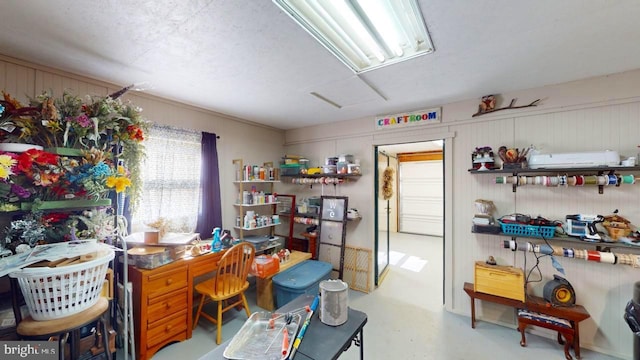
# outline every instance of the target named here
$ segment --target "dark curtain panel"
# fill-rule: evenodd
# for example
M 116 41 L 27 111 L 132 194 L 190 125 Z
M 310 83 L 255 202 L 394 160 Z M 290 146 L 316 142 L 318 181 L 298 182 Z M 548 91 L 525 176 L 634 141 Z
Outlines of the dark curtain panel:
M 202 239 L 206 239 L 211 237 L 212 230 L 216 227 L 222 228 L 222 221 L 219 174 L 218 160 L 216 138 L 216 134 L 203 132 L 202 135 L 202 165 L 200 183 L 202 189 L 202 193 L 196 229 Z

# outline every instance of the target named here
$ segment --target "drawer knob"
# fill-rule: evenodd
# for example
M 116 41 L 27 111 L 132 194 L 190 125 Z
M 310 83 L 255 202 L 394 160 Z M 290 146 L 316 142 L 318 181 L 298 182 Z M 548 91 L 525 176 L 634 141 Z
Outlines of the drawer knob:
M 172 328 L 172 325 L 167 325 L 165 329 L 165 332 L 169 332 Z
M 171 278 L 170 278 L 166 280 L 166 284 L 169 285 L 173 283 L 173 279 Z
M 171 307 L 170 303 L 167 302 L 165 305 L 166 307 L 166 309 L 170 309 Z

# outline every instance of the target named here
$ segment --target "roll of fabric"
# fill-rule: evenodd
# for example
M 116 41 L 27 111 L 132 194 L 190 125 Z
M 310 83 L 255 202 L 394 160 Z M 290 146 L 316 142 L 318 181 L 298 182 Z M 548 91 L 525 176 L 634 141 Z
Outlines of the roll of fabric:
M 560 256 L 564 256 L 564 252 L 562 247 L 552 245 L 551 248 L 552 246 L 553 251 L 553 255 Z
M 537 247 L 537 249 L 538 252 L 546 255 L 551 255 L 555 252 L 554 251 L 551 246 L 544 244 L 541 245 Z
M 573 258 L 575 256 L 574 251 L 574 249 L 570 248 L 563 248 L 563 253 L 565 257 Z
M 601 256 L 599 251 L 597 251 L 587 250 L 587 256 L 586 260 L 591 261 L 600 262 Z
M 605 263 L 614 264 L 616 259 L 615 255 L 613 253 L 607 252 L 601 252 L 600 255 L 600 262 Z
M 614 254 L 616 255 L 618 264 L 627 265 L 632 265 L 634 264 L 633 257 L 630 255 L 632 254 Z

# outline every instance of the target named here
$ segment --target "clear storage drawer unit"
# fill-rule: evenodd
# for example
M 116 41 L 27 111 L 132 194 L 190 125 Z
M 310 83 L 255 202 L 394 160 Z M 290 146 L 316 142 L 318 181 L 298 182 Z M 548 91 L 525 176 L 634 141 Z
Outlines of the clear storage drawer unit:
M 319 293 L 319 283 L 323 280 L 328 280 L 333 266 L 327 262 L 312 260 L 307 260 L 274 276 L 272 280 L 274 285 L 276 296 L 276 307 L 281 307 L 303 294 L 316 295 Z

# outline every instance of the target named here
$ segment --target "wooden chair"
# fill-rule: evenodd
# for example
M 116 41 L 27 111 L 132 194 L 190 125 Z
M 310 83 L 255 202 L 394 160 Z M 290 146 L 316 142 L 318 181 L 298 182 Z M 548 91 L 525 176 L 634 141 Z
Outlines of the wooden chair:
M 255 249 L 253 245 L 247 242 L 242 242 L 227 250 L 220 260 L 214 277 L 196 285 L 194 290 L 201 295 L 200 303 L 194 321 L 193 328 L 195 329 L 201 316 L 217 325 L 217 335 L 216 339 L 217 345 L 221 343 L 222 314 L 227 311 L 237 306 L 243 306 L 249 318 L 251 314 L 244 292 L 249 286 L 247 279 L 255 254 Z M 217 302 L 217 318 L 214 318 L 202 311 L 204 303 L 209 301 L 213 301 Z M 223 308 L 223 301 L 234 298 L 235 297 L 240 297 L 234 301 Z

